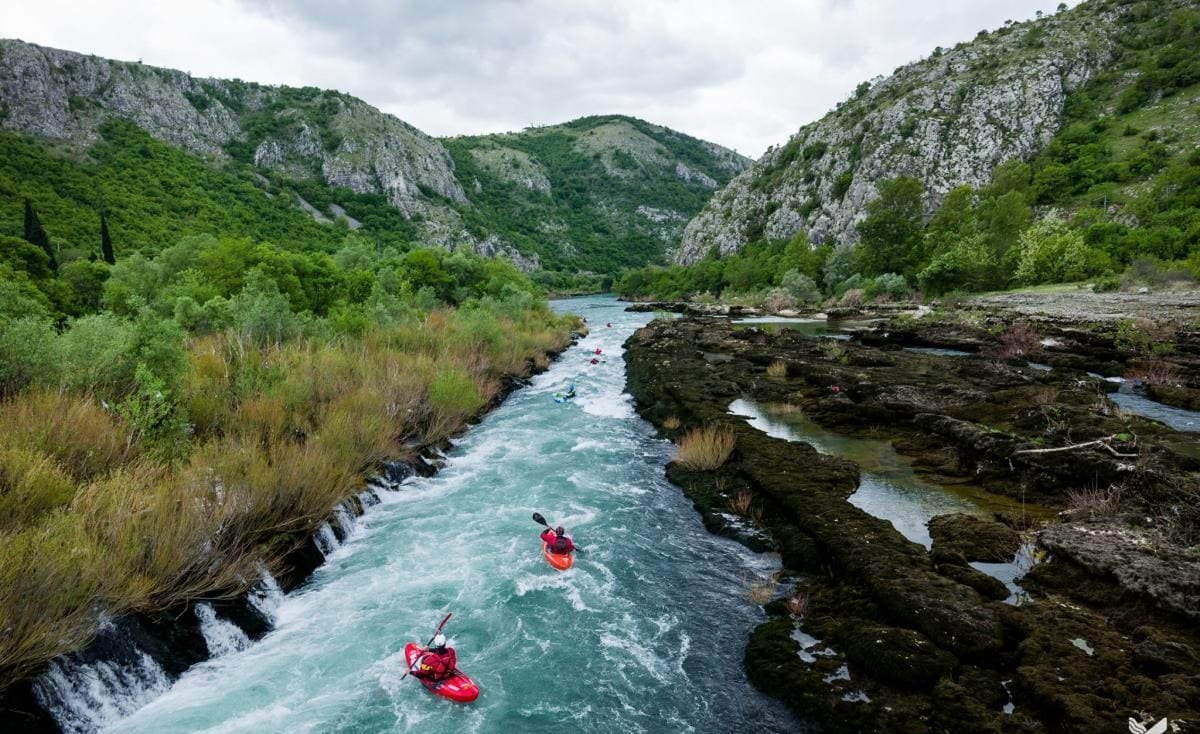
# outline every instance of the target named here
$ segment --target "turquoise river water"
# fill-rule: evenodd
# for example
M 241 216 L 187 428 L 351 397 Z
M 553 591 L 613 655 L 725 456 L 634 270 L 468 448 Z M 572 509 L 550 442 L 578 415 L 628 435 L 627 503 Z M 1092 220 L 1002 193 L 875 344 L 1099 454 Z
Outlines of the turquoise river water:
M 554 303 L 555 308 L 584 314 L 593 332 L 456 442 L 446 468 L 433 478 L 410 480 L 359 519 L 354 532 L 304 587 L 283 599 L 276 612 L 277 628 L 262 640 L 195 667 L 161 696 L 106 727 L 111 732 L 543 732 L 561 727 L 586 732 L 782 732 L 805 728 L 776 703 L 754 690 L 745 679 L 741 661 L 747 633 L 764 615 L 744 594 L 746 579 L 776 570 L 779 560 L 706 533 L 689 501 L 662 477 L 671 447 L 635 414 L 625 388 L 622 342 L 651 316 L 628 313 L 613 299 L 587 298 Z M 409 640 L 425 641 L 447 611 L 455 613 L 446 630 L 463 669 L 483 690 L 477 703 L 461 706 L 433 697 L 405 673 L 402 647 Z M 572 571 L 557 573 L 542 560 L 534 511 L 568 527 L 582 549 Z M 574 381 L 578 399 L 561 405 L 552 396 Z M 597 347 L 603 351 L 598 365 L 589 364 Z

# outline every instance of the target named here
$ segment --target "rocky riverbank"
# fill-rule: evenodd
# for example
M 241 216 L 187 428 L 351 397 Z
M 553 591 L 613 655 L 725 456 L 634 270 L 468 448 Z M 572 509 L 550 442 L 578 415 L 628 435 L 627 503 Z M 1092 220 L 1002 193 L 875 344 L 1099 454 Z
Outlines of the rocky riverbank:
M 1195 627 L 1200 608 L 1200 559 L 1195 489 L 1200 470 L 1200 441 L 1155 423 L 1121 413 L 1106 398 L 1115 385 L 1066 365 L 1049 372 L 1019 358 L 953 357 L 907 351 L 886 327 L 861 344 L 807 337 L 795 332 L 736 328 L 724 319 L 655 320 L 627 343 L 629 386 L 640 413 L 674 441 L 703 426 L 722 425 L 736 440 L 728 460 L 714 471 L 695 471 L 671 462 L 666 474 L 690 496 L 710 529 L 780 551 L 792 588 L 766 606 L 774 617 L 752 634 L 745 659 L 750 679 L 829 731 L 980 732 L 1039 731 L 1124 731 L 1127 718 L 1167 717 L 1185 730 L 1200 723 L 1200 638 Z M 772 437 L 728 411 L 739 397 L 793 413 L 843 434 L 885 438 L 929 481 L 1068 511 L 1058 521 L 1041 525 L 1038 513 L 1005 512 L 990 516 L 943 515 L 930 522 L 931 549 L 909 540 L 890 523 L 847 501 L 860 482 L 858 465 L 803 443 Z M 1002 559 L 1027 542 L 1038 562 L 1020 582 L 1030 600 L 1014 605 L 1002 583 L 970 563 Z M 941 338 L 914 326 L 915 337 L 943 345 Z M 990 351 L 979 331 L 970 332 L 981 341 L 972 351 Z M 755 524 L 765 535 L 745 531 Z

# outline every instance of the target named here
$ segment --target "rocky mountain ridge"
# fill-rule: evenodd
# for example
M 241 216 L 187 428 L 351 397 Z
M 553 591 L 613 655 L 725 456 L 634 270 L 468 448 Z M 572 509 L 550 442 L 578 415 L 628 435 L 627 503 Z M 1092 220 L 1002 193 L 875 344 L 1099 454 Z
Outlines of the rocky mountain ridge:
M 855 226 L 864 214 L 864 205 L 875 197 L 879 180 L 910 175 L 924 182 L 926 213 L 934 211 L 945 193 L 962 183 L 978 187 L 989 182 L 992 170 L 1005 161 L 1028 158 L 1045 146 L 1060 128 L 1069 96 L 1112 62 L 1126 3 L 1095 0 L 1056 14 L 1003 27 L 900 68 L 889 77 L 860 84 L 853 96 L 821 119 L 801 128 L 786 144 L 770 149 L 758 162 L 721 190 L 686 228 L 675 260 L 682 265 L 698 261 L 714 249 L 726 254 L 758 239 L 788 239 L 803 230 L 814 243 L 852 244 L 856 238 Z M 1156 11 L 1166 13 L 1171 7 L 1188 5 L 1187 0 L 1171 0 Z
M 315 88 L 272 87 L 244 81 L 194 77 L 186 72 L 43 47 L 17 40 L 0 40 L 0 129 L 31 136 L 80 159 L 100 140 L 103 127 L 116 118 L 130 121 L 156 139 L 200 157 L 213 165 L 252 165 L 268 194 L 280 192 L 278 184 L 326 187 L 315 206 L 294 191 L 295 205 L 323 223 L 343 219 L 351 229 L 362 224 L 344 211 L 336 191 L 383 196 L 411 222 L 419 239 L 453 248 L 467 247 L 482 255 L 507 257 L 527 272 L 548 265 L 559 269 L 604 271 L 661 259 L 714 190 L 750 164 L 748 160 L 719 146 L 632 118 L 608 116 L 508 134 L 439 140 L 349 94 Z M 592 178 L 589 192 L 574 184 L 585 171 Z
M 455 137 L 444 141 L 453 156 L 460 181 L 477 207 L 470 217 L 479 232 L 489 229 L 554 266 L 604 272 L 665 260 L 664 255 L 677 244 L 687 221 L 700 211 L 713 192 L 747 167 L 751 161 L 730 150 L 636 118 L 612 115 L 582 118 L 558 125 L 530 128 L 514 133 Z

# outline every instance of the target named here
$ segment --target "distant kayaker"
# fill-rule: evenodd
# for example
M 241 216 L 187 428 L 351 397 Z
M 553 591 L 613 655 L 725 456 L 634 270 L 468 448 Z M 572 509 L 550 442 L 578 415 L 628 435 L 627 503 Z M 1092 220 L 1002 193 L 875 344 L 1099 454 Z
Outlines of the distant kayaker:
M 454 648 L 447 646 L 446 636 L 438 632 L 433 639 L 431 646 L 425 649 L 412 669 L 412 674 L 421 679 L 437 681 L 444 680 L 453 676 L 456 668 L 456 653 Z
M 549 551 L 556 554 L 565 554 L 573 552 L 575 547 L 570 537 L 566 535 L 565 528 L 560 526 L 552 530 L 548 528 L 540 535 L 541 540 L 546 544 Z

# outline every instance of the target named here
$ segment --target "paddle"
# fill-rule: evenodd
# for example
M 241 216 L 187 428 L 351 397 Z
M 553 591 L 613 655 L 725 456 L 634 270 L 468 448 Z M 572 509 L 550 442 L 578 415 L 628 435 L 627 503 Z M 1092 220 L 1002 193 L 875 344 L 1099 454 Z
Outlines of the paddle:
M 452 615 L 452 613 L 448 613 L 443 619 L 436 629 L 434 633 L 425 647 L 428 648 L 436 637 L 442 630 Z M 408 670 L 402 678 L 402 680 L 408 677 L 412 670 L 413 665 L 417 663 L 423 656 L 423 655 L 414 658 L 413 662 L 408 665 Z
M 539 512 L 533 512 L 532 519 L 536 522 L 548 528 L 552 527 Z M 582 552 L 582 550 L 579 546 L 575 545 L 574 548 L 574 552 Z

